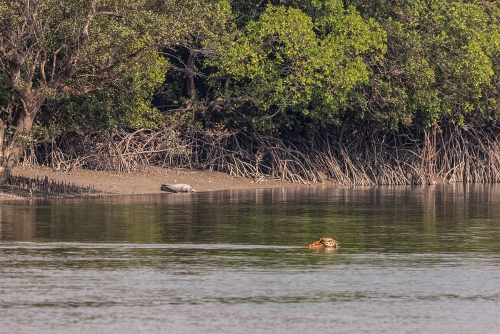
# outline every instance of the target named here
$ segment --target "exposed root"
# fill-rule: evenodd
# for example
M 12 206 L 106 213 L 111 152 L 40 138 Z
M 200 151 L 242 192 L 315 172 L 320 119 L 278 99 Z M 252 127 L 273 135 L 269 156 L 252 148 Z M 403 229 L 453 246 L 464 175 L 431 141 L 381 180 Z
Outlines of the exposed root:
M 413 185 L 433 184 L 436 177 L 451 182 L 500 182 L 500 146 L 498 141 L 500 129 L 487 129 L 469 126 L 460 128 L 407 129 L 395 133 L 358 132 L 350 137 L 344 134 L 342 143 L 338 143 L 333 136 L 318 137 L 308 141 L 298 140 L 284 140 L 274 137 L 254 133 L 234 132 L 206 132 L 167 128 L 158 130 L 140 129 L 133 131 L 120 130 L 110 133 L 95 132 L 82 135 L 68 132 L 49 148 L 41 146 L 36 150 L 27 150 L 24 163 L 42 162 L 56 169 L 70 171 L 76 167 L 124 172 L 142 171 L 147 166 L 177 167 L 217 171 L 252 179 L 256 182 L 264 182 L 269 178 L 297 183 L 308 184 L 325 181 L 325 177 L 344 185 Z
M 306 184 L 322 181 L 314 164 L 309 156 L 290 143 L 270 136 L 244 134 L 240 133 L 229 133 L 220 135 L 201 136 L 197 139 L 200 158 L 196 167 L 222 172 L 226 172 L 234 176 L 240 176 L 253 179 L 257 182 L 263 182 L 268 177 L 290 182 Z
M 101 191 L 96 190 L 91 186 L 77 186 L 79 185 L 63 182 L 50 181 L 46 175 L 44 178 L 30 178 L 22 176 L 11 176 L 8 177 L 7 182 L 0 187 L 0 191 L 22 198 L 57 198 L 80 197 L 102 195 Z

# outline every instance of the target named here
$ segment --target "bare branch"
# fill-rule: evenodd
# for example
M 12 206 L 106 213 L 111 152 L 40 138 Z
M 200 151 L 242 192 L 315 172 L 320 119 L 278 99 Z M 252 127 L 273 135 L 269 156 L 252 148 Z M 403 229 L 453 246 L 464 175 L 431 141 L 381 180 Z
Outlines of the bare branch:
M 60 52 L 65 48 L 66 48 L 66 44 L 62 44 L 54 53 L 53 56 L 52 66 L 51 77 L 50 81 L 52 82 L 52 81 L 55 76 L 56 67 L 57 57 Z

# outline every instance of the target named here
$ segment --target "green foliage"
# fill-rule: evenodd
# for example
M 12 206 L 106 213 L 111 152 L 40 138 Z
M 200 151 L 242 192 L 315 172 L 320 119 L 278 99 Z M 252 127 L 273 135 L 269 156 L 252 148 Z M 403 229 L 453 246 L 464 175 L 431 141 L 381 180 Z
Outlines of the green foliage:
M 48 127 L 53 136 L 68 130 L 80 131 L 89 128 L 104 130 L 119 127 L 157 127 L 165 122 L 165 116 L 150 105 L 155 89 L 163 82 L 166 60 L 154 52 L 142 63 L 130 68 L 120 82 L 108 85 L 103 89 L 76 96 L 65 96 L 48 102 L 39 120 Z
M 480 124 L 497 124 L 500 104 L 500 12 L 497 1 L 415 0 L 267 0 L 261 1 L 239 0 L 109 0 L 96 2 L 96 14 L 88 28 L 88 37 L 83 34 L 92 1 L 26 0 L 5 0 L 0 3 L 0 53 L 1 59 L 0 88 L 1 116 L 6 126 L 13 127 L 21 109 L 23 92 L 46 98 L 38 124 L 59 131 L 69 129 L 127 127 L 153 127 L 175 121 L 219 129 L 230 127 L 241 129 L 253 128 L 262 131 L 311 127 L 340 126 L 346 121 L 361 120 L 366 124 L 395 129 L 402 125 L 433 126 L 449 122 L 460 125 L 473 118 Z M 12 49 L 23 57 L 18 78 L 11 73 L 16 64 L 6 56 Z M 151 107 L 154 98 L 163 112 Z M 7 110 L 7 104 L 17 106 Z
M 493 105 L 485 99 L 485 91 L 490 91 L 497 67 L 500 35 L 497 6 L 492 2 L 435 1 L 425 0 L 409 0 L 396 2 L 381 0 L 378 1 L 352 1 L 365 16 L 376 19 L 388 34 L 388 50 L 382 66 L 373 67 L 374 76 L 364 90 L 371 109 L 365 111 L 377 120 L 386 119 L 392 128 L 400 124 L 410 124 L 414 123 L 425 126 L 432 126 L 440 122 L 451 122 L 461 125 L 466 118 L 473 118 L 484 123 L 484 111 Z
M 309 6 L 316 11 L 314 18 L 297 8 L 268 5 L 265 13 L 257 20 L 249 22 L 243 31 L 239 32 L 230 47 L 219 57 L 207 62 L 210 66 L 217 66 L 219 70 L 212 79 L 231 78 L 231 85 L 225 90 L 219 90 L 222 97 L 241 101 L 239 107 L 251 105 L 245 111 L 247 117 L 252 119 L 262 129 L 275 127 L 277 124 L 270 121 L 269 115 L 275 113 L 311 118 L 323 124 L 338 123 L 340 114 L 344 107 L 350 91 L 369 80 L 369 72 L 361 56 L 370 53 L 382 53 L 385 49 L 384 45 L 385 35 L 374 21 L 362 19 L 352 6 L 344 10 L 342 1 L 330 0 L 328 1 L 311 1 Z M 291 121 L 284 119 L 284 123 Z
M 220 1 L 202 0 L 173 0 L 168 2 L 152 0 L 61 1 L 55 0 L 7 0 L 0 5 L 0 56 L 2 75 L 0 85 L 13 92 L 16 100 L 45 101 L 40 120 L 44 122 L 59 122 L 61 128 L 129 126 L 156 126 L 164 122 L 165 117 L 150 107 L 154 90 L 164 81 L 167 61 L 158 54 L 158 50 L 166 45 L 178 45 L 191 38 L 192 33 L 199 31 L 204 23 L 199 21 L 201 12 L 210 17 L 212 8 L 222 6 Z M 5 119 L 15 122 L 18 116 L 2 114 Z M 39 110 L 26 110 L 27 114 L 36 114 Z M 215 3 L 210 7 L 203 7 L 210 3 Z M 209 32 L 209 23 L 204 29 Z M 227 8 L 227 1 L 221 1 Z
M 208 99 L 208 87 L 203 79 L 213 70 L 206 68 L 202 69 L 202 63 L 205 58 L 211 58 L 223 51 L 229 42 L 232 28 L 231 24 L 232 14 L 229 0 L 190 0 L 185 3 L 184 21 L 179 24 L 185 27 L 182 39 L 177 43 L 165 44 L 161 46 L 162 54 L 169 60 L 169 68 L 163 84 L 157 91 L 155 101 L 164 109 L 198 108 L 201 99 Z M 197 88 L 193 91 L 189 91 L 193 88 L 190 84 Z M 184 107 L 187 103 L 190 107 Z
M 116 62 L 121 56 L 137 53 L 144 49 L 152 50 L 148 55 L 139 57 L 135 63 L 123 61 L 123 73 L 118 80 L 114 80 L 101 89 L 79 96 L 64 96 L 54 101 L 45 109 L 49 112 L 40 120 L 56 129 L 77 129 L 90 127 L 106 129 L 116 127 L 155 127 L 178 121 L 185 116 L 173 112 L 162 113 L 151 105 L 155 94 L 166 96 L 170 103 L 178 105 L 186 101 L 176 90 L 175 84 L 183 80 L 172 65 L 172 60 L 183 58 L 178 51 L 191 47 L 201 49 L 203 54 L 210 55 L 226 35 L 226 25 L 231 14 L 228 0 L 175 0 L 168 2 L 151 0 L 141 2 L 138 10 L 129 12 L 127 16 L 128 26 L 124 27 L 110 17 L 94 26 L 96 36 L 82 52 L 82 58 L 93 62 L 108 63 Z M 95 70 L 91 68 L 83 68 L 87 72 Z M 131 43 L 122 43 L 124 39 Z

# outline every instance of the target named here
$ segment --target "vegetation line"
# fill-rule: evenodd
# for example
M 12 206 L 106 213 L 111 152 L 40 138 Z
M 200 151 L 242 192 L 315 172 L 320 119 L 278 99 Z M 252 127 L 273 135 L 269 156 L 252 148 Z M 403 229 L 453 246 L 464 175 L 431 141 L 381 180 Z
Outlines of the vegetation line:
M 402 184 L 431 184 L 437 177 L 452 182 L 499 182 L 500 44 L 500 5 L 497 1 L 359 0 L 187 0 L 155 1 L 147 0 L 3 0 L 0 5 L 0 186 L 7 181 L 15 164 L 48 164 L 55 169 L 68 170 L 77 167 L 128 172 L 154 165 L 215 170 L 262 181 L 269 177 L 305 184 L 331 179 L 347 185 Z
M 340 145 L 334 138 L 322 137 L 307 142 L 299 138 L 286 140 L 252 133 L 239 132 L 218 134 L 169 128 L 165 129 L 137 131 L 117 130 L 111 133 L 101 132 L 87 132 L 83 135 L 76 133 L 68 134 L 61 140 L 50 147 L 38 146 L 26 151 L 22 161 L 29 166 L 36 161 L 60 170 L 69 171 L 76 167 L 97 170 L 103 170 L 130 173 L 144 170 L 147 166 L 180 167 L 223 172 L 261 182 L 269 178 L 298 183 L 309 184 L 331 180 L 343 185 L 418 185 L 433 184 L 437 178 L 447 182 L 500 182 L 500 148 L 497 131 L 477 128 L 472 131 L 461 128 L 449 128 L 447 132 L 425 134 L 420 131 L 393 132 L 389 137 L 386 133 L 385 142 L 374 145 L 375 134 L 365 134 L 366 141 L 359 141 L 359 134 L 345 139 L 357 142 L 348 146 Z M 430 136 L 425 140 L 420 140 L 422 136 Z

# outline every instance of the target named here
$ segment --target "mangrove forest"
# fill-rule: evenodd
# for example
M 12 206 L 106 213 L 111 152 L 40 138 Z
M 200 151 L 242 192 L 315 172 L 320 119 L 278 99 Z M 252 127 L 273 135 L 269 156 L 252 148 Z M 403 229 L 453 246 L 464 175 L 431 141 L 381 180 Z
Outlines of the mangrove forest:
M 414 0 L 45 0 L 1 0 L 0 5 L 0 185 L 6 181 L 15 165 L 44 165 L 60 170 L 79 168 L 127 172 L 139 172 L 146 166 L 176 167 L 218 171 L 263 182 L 270 177 L 303 184 L 333 180 L 344 185 L 387 185 L 432 184 L 436 178 L 449 182 L 500 182 L 500 1 Z

